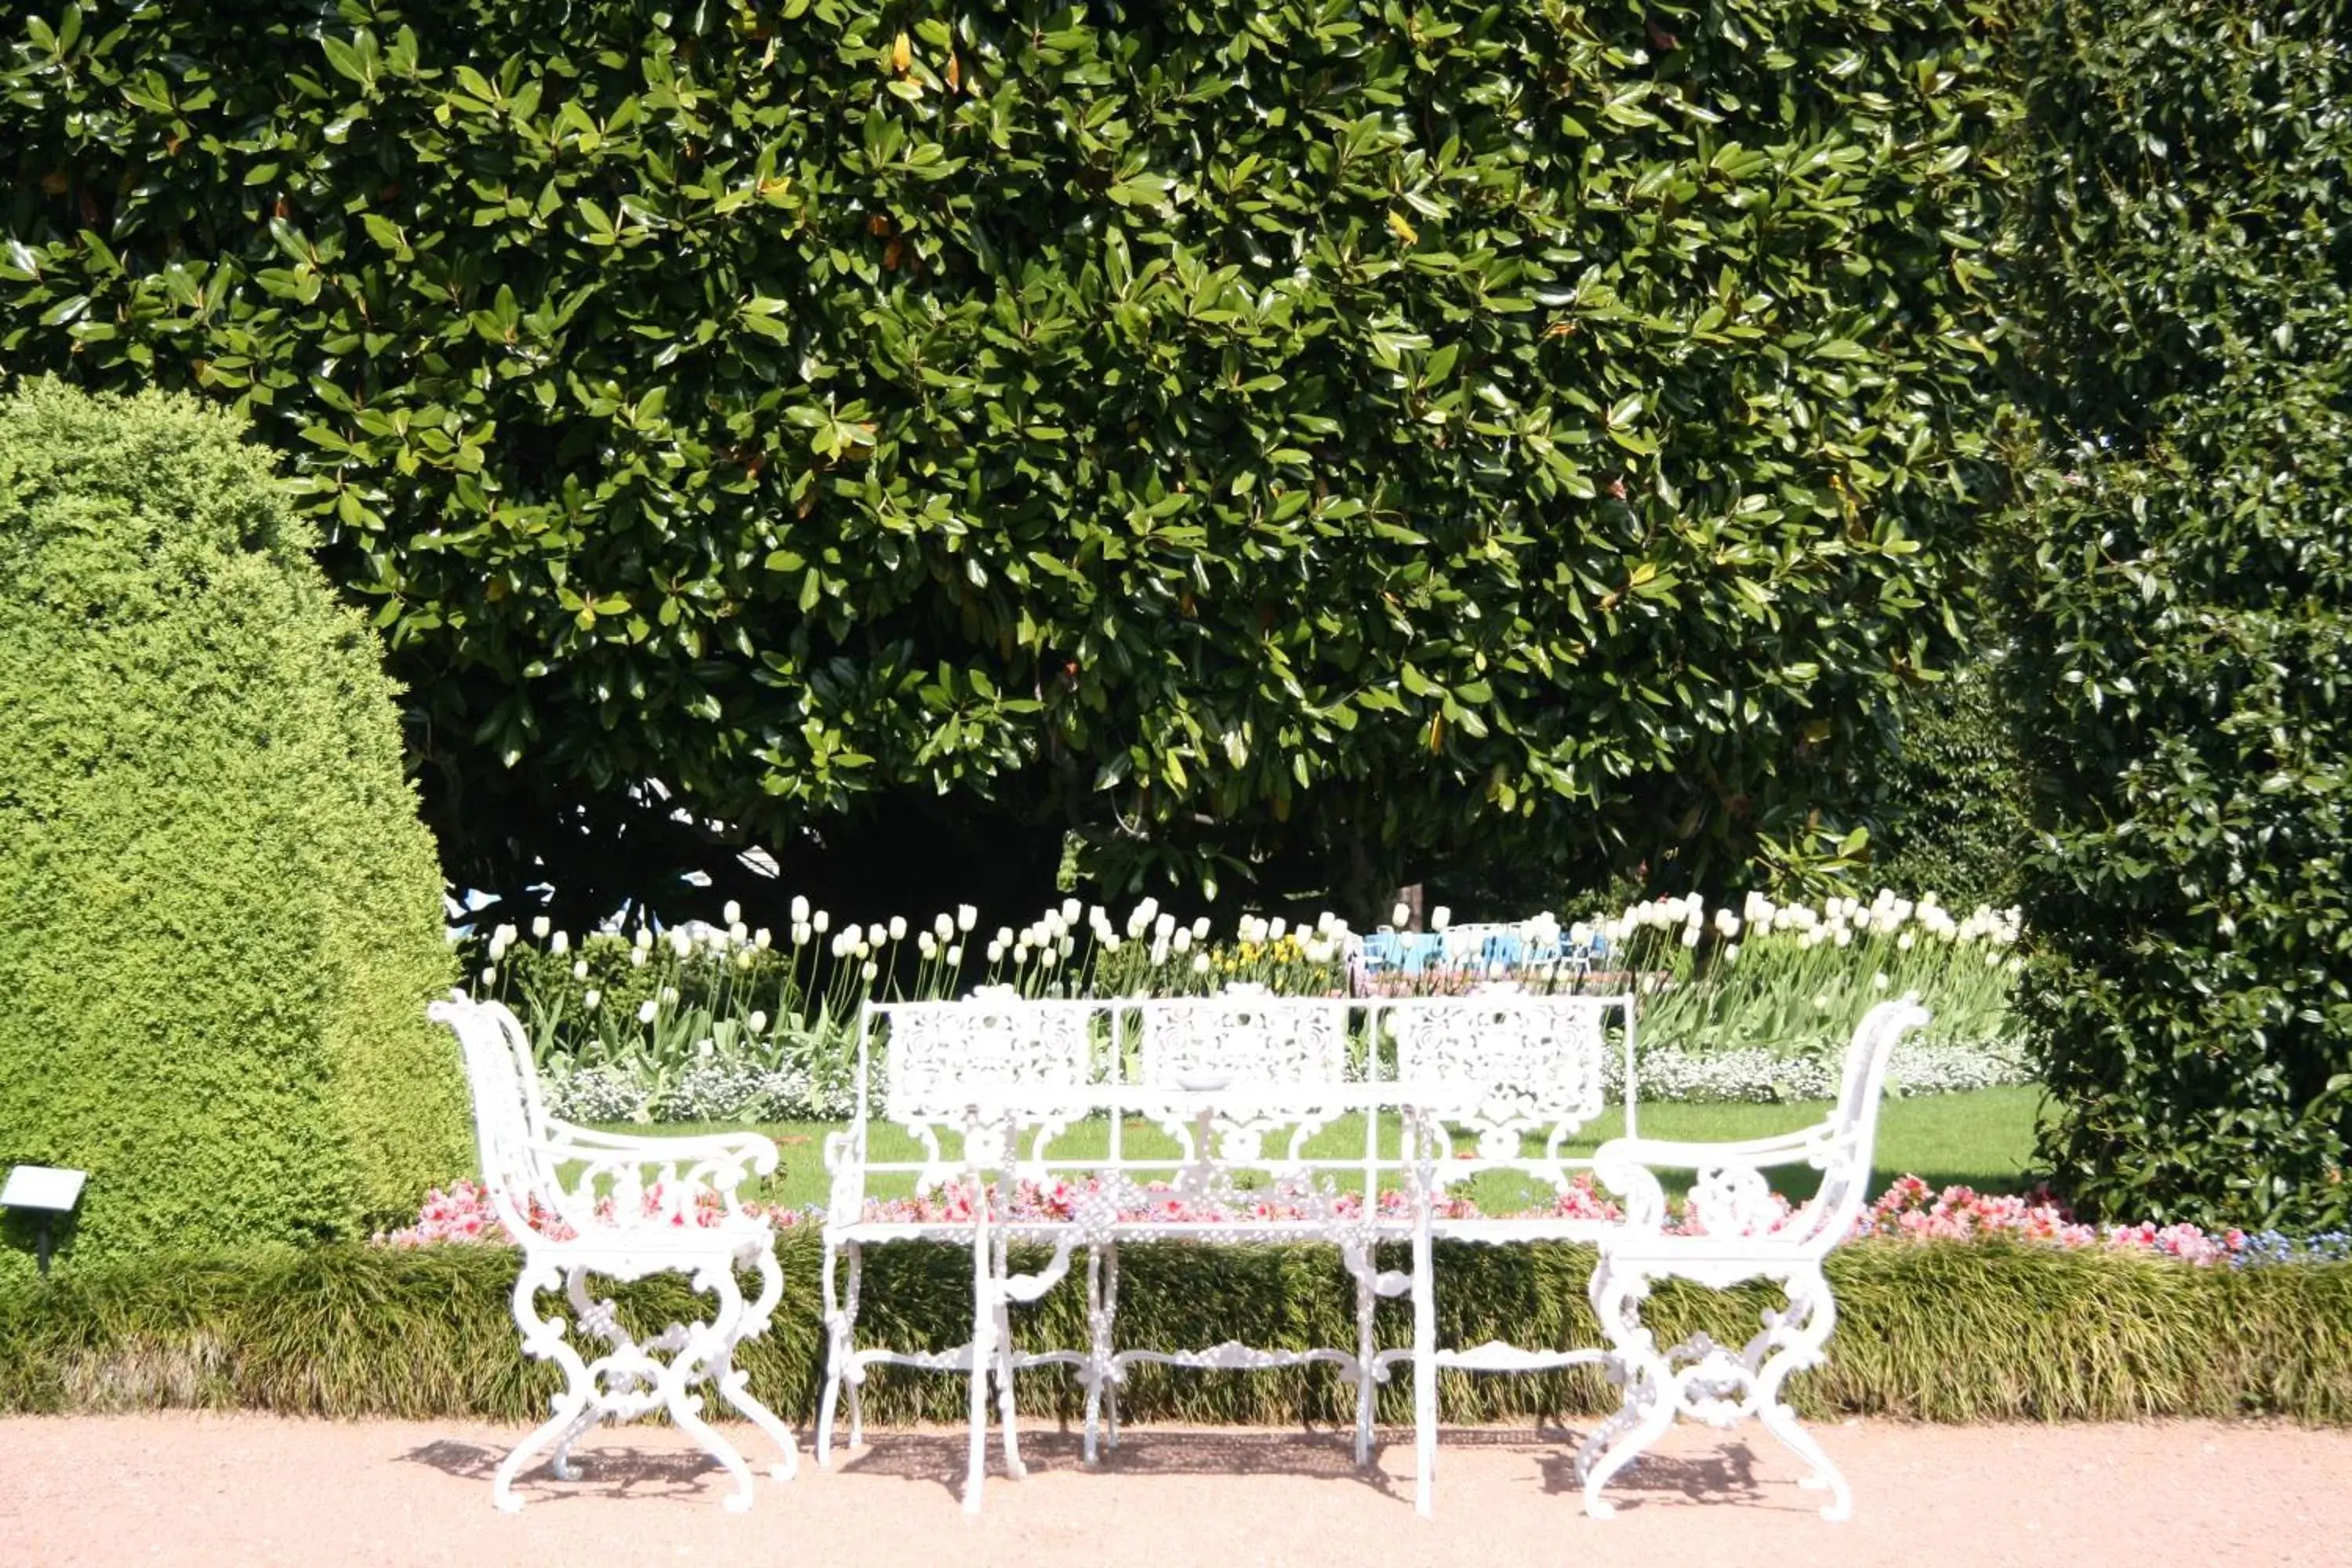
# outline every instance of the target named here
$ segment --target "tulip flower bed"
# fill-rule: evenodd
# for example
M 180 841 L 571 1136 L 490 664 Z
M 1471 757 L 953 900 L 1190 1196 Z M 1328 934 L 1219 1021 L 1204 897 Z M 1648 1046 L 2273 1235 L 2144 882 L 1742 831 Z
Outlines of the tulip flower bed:
M 1182 922 L 1147 899 L 1122 917 L 1072 899 L 1022 926 L 985 930 L 971 905 L 919 921 L 836 922 L 802 898 L 777 903 L 778 929 L 754 928 L 730 904 L 724 925 L 598 932 L 579 941 L 547 925 L 497 927 L 474 954 L 473 990 L 507 1002 L 530 1030 L 555 1112 L 582 1122 L 825 1120 L 845 1115 L 857 1011 L 867 998 L 939 998 L 999 986 L 1021 995 L 1179 996 L 1249 984 L 1288 994 L 1453 993 L 1486 984 L 1545 992 L 1637 990 L 1643 995 L 1639 1069 L 1645 1100 L 1774 1101 L 1833 1094 L 1841 1050 L 1855 1019 L 1884 994 L 1916 992 L 1935 1016 L 1927 1031 L 1899 1047 L 1891 1078 L 1898 1092 L 1947 1092 L 2024 1081 L 2009 1000 L 2016 972 L 2014 912 L 1983 909 L 1955 917 L 1929 891 L 1912 900 L 1883 889 L 1874 899 L 1780 904 L 1757 894 L 1715 908 L 1696 896 L 1659 900 L 1566 924 L 1546 912 L 1507 926 L 1451 931 L 1446 910 L 1433 910 L 1423 959 L 1381 970 L 1364 940 L 1329 911 L 1304 922 L 1246 913 L 1222 933 L 1204 917 Z

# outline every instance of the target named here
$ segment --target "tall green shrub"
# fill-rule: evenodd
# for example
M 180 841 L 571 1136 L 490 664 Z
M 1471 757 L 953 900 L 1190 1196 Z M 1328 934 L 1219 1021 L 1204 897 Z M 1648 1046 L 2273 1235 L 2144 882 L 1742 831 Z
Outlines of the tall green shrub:
M 2014 581 L 2021 665 L 2057 817 L 2028 875 L 2023 904 L 2042 945 L 2021 997 L 2059 1111 L 2042 1148 L 2062 1186 L 2093 1207 L 2204 1221 L 2340 1222 L 2352 1204 L 2352 59 L 2341 6 L 2145 2 L 2052 5 L 2029 39 L 2032 190 L 2020 273 L 2033 354 L 2027 390 L 2045 421 L 2053 456 L 2033 474 Z
M 435 855 L 403 776 L 394 696 L 362 617 L 335 603 L 263 452 L 240 442 L 240 422 L 185 396 L 100 397 L 45 382 L 0 400 L 0 1161 L 65 1163 L 91 1173 L 72 1250 L 97 1255 L 172 1245 L 351 1237 L 467 1165 L 462 1088 L 452 1047 L 424 1021 L 425 1002 L 452 980 Z
M 1579 847 L 1587 874 L 1672 855 L 1679 880 L 1720 877 L 1866 786 L 1886 693 L 1941 656 L 1948 613 L 1972 579 L 1998 168 L 1977 155 L 2007 110 L 1983 0 L 1748 0 L 1702 6 L 1587 0 L 912 5 L 868 0 L 249 0 L 235 6 L 91 3 L 23 16 L 0 81 L 0 146 L 14 175 L 0 247 L 0 353 L 99 384 L 187 384 L 241 405 L 290 450 L 339 580 L 373 606 L 413 699 L 428 807 L 465 884 L 509 891 L 551 878 L 575 924 L 624 895 L 668 899 L 708 826 L 772 846 L 797 884 L 850 910 L 1045 897 L 1067 832 L 1105 879 L 1172 873 L 1336 891 L 1361 916 L 1407 874 L 1475 848 L 1497 864 Z

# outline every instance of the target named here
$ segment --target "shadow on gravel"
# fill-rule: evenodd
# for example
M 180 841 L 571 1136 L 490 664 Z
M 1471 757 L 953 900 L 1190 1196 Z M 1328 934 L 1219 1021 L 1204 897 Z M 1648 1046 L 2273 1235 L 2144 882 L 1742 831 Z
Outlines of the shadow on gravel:
M 518 1490 L 532 1503 L 576 1496 L 694 1498 L 699 1495 L 706 1479 L 719 1470 L 716 1463 L 699 1450 L 650 1450 L 622 1447 L 584 1447 L 573 1452 L 572 1461 L 582 1474 L 578 1481 L 565 1482 L 553 1476 L 543 1459 L 517 1479 Z M 457 1478 L 483 1482 L 485 1489 L 508 1450 L 459 1440 L 444 1439 L 427 1443 L 399 1456 L 401 1462 L 421 1465 Z

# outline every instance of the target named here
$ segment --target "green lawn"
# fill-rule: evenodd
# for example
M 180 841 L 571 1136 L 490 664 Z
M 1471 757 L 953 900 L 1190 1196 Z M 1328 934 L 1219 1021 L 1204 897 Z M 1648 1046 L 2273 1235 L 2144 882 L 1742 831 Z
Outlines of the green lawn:
M 1898 1174 L 1914 1173 L 1938 1186 L 1958 1183 L 1999 1194 L 2023 1191 L 2042 1091 L 2024 1086 L 1887 1100 L 1882 1113 L 1874 1169 L 1878 1185 Z M 1654 1104 L 1640 1108 L 1640 1129 L 1646 1136 L 1701 1140 L 1745 1139 L 1802 1128 L 1825 1117 L 1827 1102 L 1794 1102 L 1781 1105 Z M 824 1202 L 827 1184 L 823 1164 L 823 1140 L 838 1123 L 787 1122 L 758 1127 L 780 1145 L 784 1169 L 758 1196 L 795 1206 Z M 1073 1127 L 1053 1148 L 1056 1155 L 1076 1160 L 1100 1157 L 1108 1149 L 1108 1123 L 1097 1121 Z M 1468 1190 L 1487 1212 L 1508 1212 L 1538 1195 L 1515 1187 L 1509 1176 L 1489 1174 Z M 1308 1154 L 1342 1158 L 1363 1148 L 1362 1121 L 1351 1116 L 1326 1130 L 1308 1148 Z M 871 1131 L 873 1156 L 883 1161 L 918 1158 L 919 1148 L 893 1125 L 877 1123 Z M 1174 1144 L 1152 1126 L 1130 1121 L 1126 1136 L 1128 1152 L 1135 1158 L 1173 1153 Z M 1601 1117 L 1572 1148 L 1584 1154 L 1621 1131 L 1622 1114 L 1612 1111 Z M 1780 1189 L 1794 1200 L 1811 1194 L 1817 1174 L 1801 1164 L 1779 1173 Z M 713 1131 L 719 1124 L 681 1124 L 671 1129 L 613 1126 L 615 1131 Z M 877 1196 L 904 1194 L 908 1184 L 903 1179 L 894 1186 L 877 1182 Z

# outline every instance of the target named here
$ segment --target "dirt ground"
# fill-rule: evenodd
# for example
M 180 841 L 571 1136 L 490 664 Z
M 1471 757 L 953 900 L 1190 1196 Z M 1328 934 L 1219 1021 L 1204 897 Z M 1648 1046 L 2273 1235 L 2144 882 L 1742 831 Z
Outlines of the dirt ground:
M 668 1427 L 607 1428 L 581 1446 L 584 1479 L 567 1484 L 537 1470 L 520 1488 L 530 1502 L 515 1517 L 491 1509 L 488 1475 L 520 1430 L 455 1423 L 339 1423 L 179 1414 L 0 1420 L 0 1564 L 7 1568 L 312 1564 L 547 1568 L 676 1562 L 1116 1568 L 1118 1564 L 1318 1565 L 1550 1564 L 1776 1568 L 1781 1564 L 2043 1564 L 2146 1568 L 2212 1563 L 2352 1565 L 2352 1433 L 2252 1425 L 1936 1427 L 1852 1421 L 1820 1433 L 1856 1491 L 1852 1522 L 1823 1522 L 1792 1458 L 1754 1428 L 1727 1435 L 1685 1426 L 1619 1481 L 1620 1517 L 1598 1523 L 1581 1514 L 1570 1467 L 1570 1432 L 1449 1431 L 1440 1452 L 1436 1518 L 1413 1516 L 1410 1435 L 1392 1432 L 1372 1471 L 1354 1469 L 1344 1436 L 1255 1431 L 1135 1430 L 1098 1473 L 1083 1470 L 1073 1436 L 1036 1433 L 1027 1480 L 992 1476 L 981 1519 L 960 1512 L 961 1436 L 948 1432 L 885 1433 L 821 1473 L 805 1456 L 796 1481 L 763 1483 L 749 1514 L 724 1512 L 720 1475 Z

